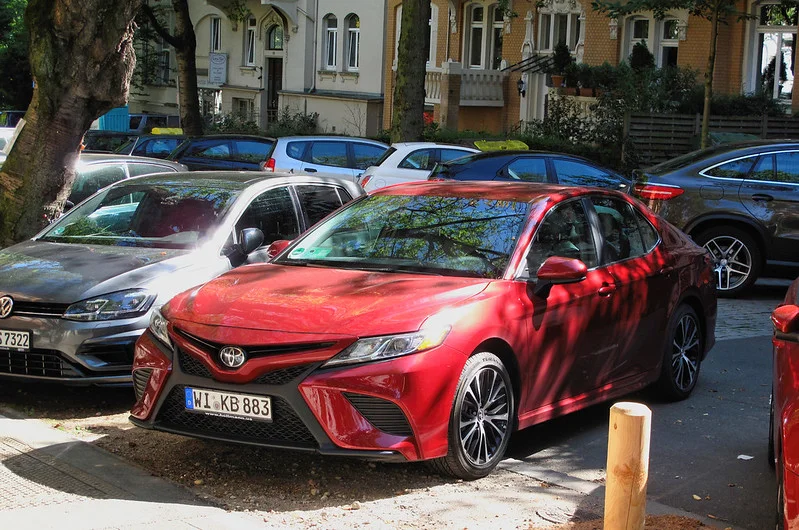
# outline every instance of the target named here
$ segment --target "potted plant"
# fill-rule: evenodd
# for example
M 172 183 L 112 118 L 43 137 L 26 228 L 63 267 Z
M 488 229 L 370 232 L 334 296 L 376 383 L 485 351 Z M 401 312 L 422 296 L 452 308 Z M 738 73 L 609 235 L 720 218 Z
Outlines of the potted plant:
M 552 83 L 552 86 L 558 88 L 563 86 L 566 70 L 574 61 L 568 47 L 565 43 L 561 42 L 556 45 L 553 52 L 552 61 L 552 65 L 550 71 Z
M 590 65 L 584 63 L 579 64 L 577 73 L 580 90 L 579 91 L 579 95 L 583 97 L 593 97 L 594 74 L 593 69 Z
M 572 62 L 565 69 L 564 75 L 566 88 L 564 93 L 571 95 L 577 95 L 580 78 L 579 77 L 579 67 L 576 63 Z
M 617 75 L 616 67 L 606 62 L 599 66 L 594 68 L 594 82 L 595 96 L 600 97 L 603 92 L 611 92 L 616 87 Z

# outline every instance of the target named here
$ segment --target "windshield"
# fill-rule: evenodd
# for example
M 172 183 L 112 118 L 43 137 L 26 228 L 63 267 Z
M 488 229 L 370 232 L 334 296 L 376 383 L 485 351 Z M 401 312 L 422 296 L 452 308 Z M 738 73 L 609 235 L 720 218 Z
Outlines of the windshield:
M 393 147 L 388 148 L 383 154 L 373 165 L 375 166 L 379 166 L 392 155 L 397 151 L 397 149 Z
M 193 249 L 204 243 L 218 225 L 226 209 L 238 195 L 239 189 L 216 180 L 195 179 L 191 182 L 177 181 L 130 183 L 114 186 L 103 191 L 58 220 L 40 239 L 44 241 L 64 243 L 82 243 L 138 247 L 180 249 Z
M 391 272 L 412 272 L 474 277 L 499 278 L 504 273 L 527 216 L 528 203 L 473 198 L 425 196 L 374 195 L 359 200 L 330 218 L 300 240 L 289 254 L 277 261 L 282 264 L 311 265 Z

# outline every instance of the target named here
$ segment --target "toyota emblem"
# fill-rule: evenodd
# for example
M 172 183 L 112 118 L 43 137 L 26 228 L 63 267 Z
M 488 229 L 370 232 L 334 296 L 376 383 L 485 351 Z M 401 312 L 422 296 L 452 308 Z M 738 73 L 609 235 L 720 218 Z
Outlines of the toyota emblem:
M 0 299 L 0 318 L 4 319 L 10 316 L 12 312 L 13 306 L 13 299 L 8 296 L 2 296 Z
M 242 366 L 246 360 L 246 352 L 240 348 L 227 346 L 221 349 L 219 355 L 222 364 L 230 368 L 238 368 Z

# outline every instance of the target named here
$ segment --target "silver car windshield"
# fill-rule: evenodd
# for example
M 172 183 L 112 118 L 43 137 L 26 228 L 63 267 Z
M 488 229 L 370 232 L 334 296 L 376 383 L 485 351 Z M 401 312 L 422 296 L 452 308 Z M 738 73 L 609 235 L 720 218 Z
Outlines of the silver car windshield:
M 196 179 L 191 181 L 127 183 L 105 189 L 58 220 L 40 239 L 49 242 L 92 244 L 173 249 L 192 249 L 201 245 L 212 235 L 226 211 L 240 192 L 240 188 L 215 180 Z
M 528 211 L 528 203 L 489 199 L 456 197 L 376 195 L 361 199 L 325 221 L 297 243 L 291 252 L 276 262 L 291 265 L 310 265 L 390 272 L 428 273 L 459 276 L 498 278 L 503 274 L 525 222 Z

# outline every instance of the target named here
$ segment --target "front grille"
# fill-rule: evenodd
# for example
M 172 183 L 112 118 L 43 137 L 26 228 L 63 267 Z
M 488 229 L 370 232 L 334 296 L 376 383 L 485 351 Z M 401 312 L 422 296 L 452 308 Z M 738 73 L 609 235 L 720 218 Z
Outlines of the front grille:
M 108 344 L 98 343 L 96 344 L 85 344 L 80 347 L 77 355 L 88 355 L 96 358 L 111 366 L 131 366 L 133 359 L 133 351 L 134 343 L 124 344 Z
M 144 368 L 133 371 L 132 377 L 136 401 L 139 401 L 143 395 L 153 371 L 151 368 Z
M 412 436 L 413 432 L 402 410 L 395 404 L 389 401 L 374 397 L 365 395 L 349 393 L 344 393 L 344 395 L 356 409 L 362 415 L 373 425 L 378 429 L 389 434 L 400 436 Z
M 308 371 L 311 365 L 306 364 L 272 371 L 262 375 L 255 379 L 253 383 L 257 384 L 274 385 L 281 385 L 286 384 L 299 377 Z
M 0 373 L 58 378 L 80 378 L 82 374 L 62 359 L 60 352 L 53 350 L 34 350 L 27 352 L 0 350 Z
M 248 443 L 295 447 L 316 448 L 317 444 L 314 437 L 287 401 L 279 397 L 272 396 L 273 422 L 251 421 L 244 419 L 223 418 L 185 411 L 185 386 L 176 386 L 171 391 L 161 407 L 154 425 L 182 433 L 213 437 Z
M 181 370 L 184 374 L 206 378 L 212 378 L 212 375 L 209 369 L 199 360 L 179 348 L 178 349 L 178 358 Z
M 41 317 L 52 318 L 61 318 L 70 304 L 60 304 L 44 302 L 40 302 L 20 301 L 14 300 L 12 315 Z
M 271 346 L 241 346 L 246 352 L 249 358 L 302 352 L 328 348 L 336 344 L 334 342 L 318 343 L 283 344 Z M 228 344 L 218 344 L 195 336 L 178 328 L 174 328 L 175 333 L 197 347 L 202 349 L 211 354 L 216 353 Z

